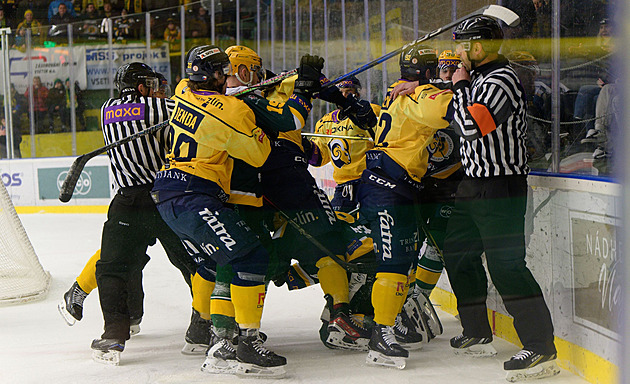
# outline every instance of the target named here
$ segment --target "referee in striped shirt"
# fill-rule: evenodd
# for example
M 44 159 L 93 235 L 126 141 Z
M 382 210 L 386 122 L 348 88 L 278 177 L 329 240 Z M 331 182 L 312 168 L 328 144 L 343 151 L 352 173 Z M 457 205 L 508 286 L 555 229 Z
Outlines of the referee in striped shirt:
M 510 371 L 554 360 L 556 355 L 551 317 L 540 288 L 525 263 L 524 218 L 527 197 L 526 118 L 526 97 L 517 76 L 504 57 L 498 53 L 503 37 L 501 26 L 493 19 L 483 15 L 463 21 L 452 33 L 464 68 L 458 69 L 453 76 L 453 89 L 454 127 L 460 137 L 462 162 L 466 175 L 458 187 L 455 206 L 447 227 L 444 249 L 444 259 L 450 282 L 456 297 L 463 333 L 451 340 L 451 346 L 459 352 L 467 353 L 469 347 L 485 348 L 490 355 L 497 352 L 491 347 L 492 331 L 488 322 L 486 303 L 487 291 L 487 280 L 481 257 L 484 252 L 492 281 L 500 294 L 508 311 L 514 318 L 514 324 L 524 349 L 504 364 L 504 369 Z
M 108 151 L 112 171 L 117 192 L 110 204 L 106 221 L 103 228 L 100 260 L 96 263 L 96 275 L 101 306 L 105 323 L 102 337 L 92 342 L 92 349 L 103 354 L 111 351 L 120 352 L 124 349 L 125 341 L 129 339 L 129 329 L 131 317 L 143 316 L 134 312 L 142 308 L 142 270 L 150 258 L 146 254 L 147 248 L 159 239 L 171 262 L 181 270 L 190 286 L 190 275 L 195 272 L 196 267 L 177 236 L 161 218 L 150 195 L 156 174 L 160 169 L 166 156 L 167 146 L 167 130 L 163 129 L 154 135 L 146 135 Z M 119 92 L 119 97 L 107 100 L 101 108 L 102 128 L 106 145 L 110 144 L 157 124 L 168 120 L 175 103 L 169 99 L 153 97 L 159 86 L 158 76 L 148 65 L 138 62 L 122 65 L 115 75 L 115 84 Z

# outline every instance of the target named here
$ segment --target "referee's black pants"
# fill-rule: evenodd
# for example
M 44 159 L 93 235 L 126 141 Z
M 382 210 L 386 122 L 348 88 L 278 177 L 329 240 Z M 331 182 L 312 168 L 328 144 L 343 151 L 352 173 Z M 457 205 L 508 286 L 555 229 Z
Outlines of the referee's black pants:
M 492 332 L 488 320 L 486 304 L 487 292 L 487 279 L 480 255 L 485 252 L 488 272 L 509 313 L 514 319 L 514 326 L 525 349 L 544 354 L 557 353 L 553 341 L 553 326 L 550 313 L 542 295 L 541 289 L 526 265 L 525 258 L 524 219 L 527 197 L 527 177 L 518 175 L 484 178 L 464 178 L 458 187 L 454 209 L 447 226 L 444 248 L 444 260 L 450 283 L 455 295 L 464 335 L 472 337 L 492 337 Z
M 142 289 L 142 270 L 148 261 L 147 248 L 159 239 L 171 261 L 189 281 L 196 268 L 194 263 L 177 236 L 162 219 L 150 195 L 152 184 L 137 187 L 121 188 L 111 202 L 108 211 L 108 218 L 103 227 L 100 259 L 96 264 L 96 276 L 101 307 L 104 319 L 104 332 L 101 337 L 105 339 L 114 339 L 125 340 L 129 339 L 130 318 L 142 317 L 142 300 L 144 295 Z

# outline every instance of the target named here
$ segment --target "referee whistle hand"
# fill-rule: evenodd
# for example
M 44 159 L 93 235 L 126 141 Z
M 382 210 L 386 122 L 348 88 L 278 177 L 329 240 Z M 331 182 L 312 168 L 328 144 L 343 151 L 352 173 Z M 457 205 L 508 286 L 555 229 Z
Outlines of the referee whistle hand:
M 403 96 L 405 95 L 414 93 L 416 87 L 420 85 L 418 81 L 411 81 L 409 82 L 403 82 L 395 86 L 392 90 L 390 94 L 390 97 L 392 101 L 396 99 L 397 96 Z
M 452 77 L 453 86 L 454 85 L 458 82 L 464 80 L 466 80 L 470 81 L 471 79 L 469 72 L 463 67 L 456 69 Z

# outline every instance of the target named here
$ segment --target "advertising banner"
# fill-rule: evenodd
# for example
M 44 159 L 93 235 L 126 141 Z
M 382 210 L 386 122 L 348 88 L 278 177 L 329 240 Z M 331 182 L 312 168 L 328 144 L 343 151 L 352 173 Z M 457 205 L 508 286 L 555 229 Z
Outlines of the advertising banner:
M 153 47 L 151 51 L 151 57 L 149 61 L 146 56 L 146 45 L 140 44 L 130 44 L 126 45 L 117 45 L 113 47 L 112 70 L 112 78 L 119 66 L 128 63 L 136 61 L 151 63 L 153 70 L 163 74 L 170 82 L 170 71 L 169 48 L 168 44 L 164 44 L 159 47 Z M 109 64 L 109 50 L 107 45 L 101 46 L 89 46 L 85 48 L 85 53 L 87 80 L 87 89 L 91 90 L 100 89 L 109 89 L 109 79 L 108 74 Z
M 23 161 L 0 161 L 0 177 L 9 194 L 10 197 L 14 205 L 35 205 L 36 201 L 32 168 L 33 168 L 32 163 L 27 161 L 21 160 Z
M 617 251 L 619 247 L 616 234 L 618 226 L 615 219 L 610 217 L 580 212 L 571 212 L 572 257 L 573 265 L 573 307 L 574 321 L 608 337 L 617 338 L 621 329 L 621 283 L 622 261 Z
M 104 166 L 87 166 L 82 172 L 74 191 L 73 199 L 102 198 L 109 198 L 110 194 L 109 177 L 109 167 Z M 61 186 L 68 172 L 68 167 L 61 168 L 41 168 L 37 169 L 37 177 L 39 189 L 39 196 L 41 200 L 57 200 L 59 196 Z
M 65 86 L 65 80 L 70 78 L 70 56 L 68 47 L 57 47 L 53 48 L 35 48 L 31 49 L 30 66 L 33 72 L 33 76 L 40 76 L 43 85 L 50 89 L 54 84 L 55 79 L 59 79 L 63 81 Z M 19 93 L 23 94 L 29 85 L 28 82 L 29 60 L 26 53 L 12 48 L 9 53 L 11 82 L 15 85 L 16 89 Z M 85 46 L 74 46 L 72 53 L 74 64 L 74 69 L 73 69 L 75 81 L 78 81 L 81 89 L 85 89 L 87 84 L 86 75 Z

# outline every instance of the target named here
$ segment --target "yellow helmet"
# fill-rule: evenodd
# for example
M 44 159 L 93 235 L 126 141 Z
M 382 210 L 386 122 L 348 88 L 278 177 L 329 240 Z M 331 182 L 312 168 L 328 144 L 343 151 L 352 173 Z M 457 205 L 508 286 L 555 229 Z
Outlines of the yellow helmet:
M 438 69 L 444 69 L 450 67 L 457 67 L 461 62 L 461 58 L 455 53 L 450 50 L 445 50 L 439 55 L 438 60 Z
M 526 51 L 513 51 L 507 54 L 506 53 L 506 58 L 515 66 L 529 69 L 538 72 L 539 70 L 538 64 L 536 58 L 530 53 Z
M 229 58 L 230 62 L 230 75 L 235 75 L 238 79 L 238 80 L 247 85 L 252 85 L 251 83 L 253 79 L 251 72 L 254 72 L 258 74 L 259 80 L 263 80 L 265 72 L 262 65 L 262 58 L 253 50 L 244 46 L 235 45 L 228 47 L 225 51 Z M 249 81 L 243 81 L 238 74 L 238 69 L 240 65 L 245 65 L 250 72 Z

